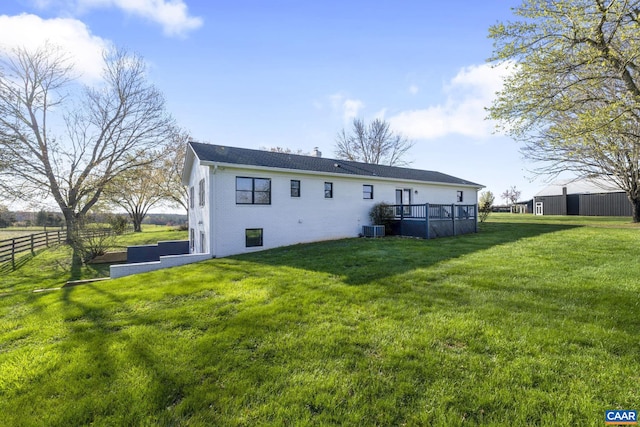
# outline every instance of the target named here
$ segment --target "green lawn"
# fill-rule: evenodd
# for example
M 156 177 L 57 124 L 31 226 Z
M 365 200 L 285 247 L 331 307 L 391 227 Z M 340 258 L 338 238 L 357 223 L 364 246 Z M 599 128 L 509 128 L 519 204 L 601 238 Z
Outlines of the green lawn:
M 0 425 L 394 425 L 602 425 L 605 409 L 640 409 L 640 229 L 625 219 L 536 218 L 529 215 L 493 215 L 477 234 L 428 241 L 398 238 L 345 240 L 288 247 L 42 293 L 27 291 L 66 280 L 64 265 L 44 275 L 38 259 L 53 256 L 42 252 L 22 267 L 21 279 L 13 274 L 9 285 L 2 278 L 0 292 Z

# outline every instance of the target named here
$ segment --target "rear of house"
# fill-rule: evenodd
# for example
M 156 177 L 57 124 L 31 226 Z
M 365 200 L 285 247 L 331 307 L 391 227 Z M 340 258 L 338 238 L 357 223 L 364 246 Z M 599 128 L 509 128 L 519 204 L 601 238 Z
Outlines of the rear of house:
M 475 205 L 481 185 L 437 172 L 359 163 L 324 158 L 237 148 L 191 142 L 187 151 L 183 182 L 188 185 L 190 194 L 189 229 L 191 253 L 207 253 L 214 258 L 293 244 L 359 236 L 363 225 L 370 225 L 369 213 L 374 204 L 381 202 L 400 205 L 426 204 Z

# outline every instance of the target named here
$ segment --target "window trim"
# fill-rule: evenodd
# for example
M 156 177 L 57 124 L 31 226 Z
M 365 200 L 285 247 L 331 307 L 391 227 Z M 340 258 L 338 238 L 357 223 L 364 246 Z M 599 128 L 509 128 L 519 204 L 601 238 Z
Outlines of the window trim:
M 299 180 L 290 180 L 290 196 L 293 198 L 300 198 L 301 196 L 301 181 Z M 295 186 L 294 188 L 294 183 L 297 183 L 297 189 Z M 297 190 L 297 195 L 295 191 L 295 190 Z
M 242 176 L 236 176 L 236 180 L 235 199 L 236 205 L 271 205 L 271 195 L 272 191 L 271 178 L 252 177 Z M 256 180 L 261 180 L 268 181 L 269 185 L 268 191 L 256 191 L 255 186 Z M 238 190 L 238 180 L 243 179 L 251 180 L 251 190 Z M 251 192 L 251 202 L 238 202 L 238 192 L 247 193 Z M 268 194 L 268 203 L 256 203 L 256 193 L 264 193 Z
M 324 198 L 327 199 L 333 199 L 333 182 L 324 182 Z M 327 186 L 329 186 L 329 189 L 327 189 Z
M 363 199 L 368 200 L 373 200 L 374 198 L 374 186 L 370 184 L 363 184 Z M 370 191 L 366 191 L 367 187 Z
M 248 228 L 246 229 L 245 230 L 245 246 L 246 248 L 255 247 L 260 247 L 264 246 L 264 233 L 263 228 Z M 257 244 L 250 244 L 250 239 L 256 239 L 256 237 L 249 237 L 248 233 L 250 232 L 259 232 L 259 243 Z

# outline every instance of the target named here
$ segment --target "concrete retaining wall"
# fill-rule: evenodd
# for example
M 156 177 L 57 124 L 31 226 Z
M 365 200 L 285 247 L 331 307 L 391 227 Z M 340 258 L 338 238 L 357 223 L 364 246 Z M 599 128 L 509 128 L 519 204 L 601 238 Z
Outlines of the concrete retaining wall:
M 185 255 L 176 255 L 160 256 L 159 261 L 147 262 L 143 262 L 128 264 L 110 265 L 110 277 L 113 279 L 140 273 L 162 269 L 201 261 L 211 259 L 211 254 L 187 254 Z

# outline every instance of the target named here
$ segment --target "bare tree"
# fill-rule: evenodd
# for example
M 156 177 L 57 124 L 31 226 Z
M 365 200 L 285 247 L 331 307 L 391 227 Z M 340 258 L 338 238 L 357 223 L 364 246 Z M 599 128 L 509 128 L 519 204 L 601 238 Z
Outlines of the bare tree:
M 277 146 L 273 147 L 260 147 L 261 150 L 279 153 L 290 154 L 302 155 L 306 155 L 304 151 L 300 149 L 293 150 L 287 147 L 284 147 Z
M 516 203 L 517 203 L 520 198 L 521 194 L 521 191 L 517 190 L 515 186 L 513 186 L 503 192 L 501 196 L 507 203 L 508 204 L 512 205 Z
M 180 207 L 188 212 L 189 200 L 188 189 L 182 184 L 182 173 L 184 165 L 187 146 L 188 141 L 191 139 L 190 135 L 186 130 L 180 129 L 176 129 L 172 132 L 169 144 L 166 145 L 161 155 L 162 162 L 161 167 L 164 172 L 165 179 L 162 184 L 162 191 L 164 200 L 169 202 L 174 207 Z
M 336 156 L 341 159 L 356 161 L 373 164 L 384 164 L 392 166 L 406 165 L 410 163 L 402 158 L 414 144 L 401 134 L 396 133 L 392 131 L 388 122 L 380 119 L 375 119 L 368 126 L 362 119 L 353 119 L 353 129 L 349 133 L 344 129 L 339 133 L 336 139 Z
M 148 158 L 129 155 L 155 148 L 164 143 L 174 121 L 166 111 L 164 100 L 160 92 L 146 81 L 146 67 L 141 57 L 119 50 L 105 52 L 102 85 L 94 88 L 79 88 L 68 57 L 58 48 L 47 44 L 35 50 L 17 48 L 7 52 L 0 64 L 0 154 L 4 168 L 0 170 L 0 188 L 6 194 L 26 200 L 52 197 L 60 208 L 67 226 L 67 240 L 72 243 L 78 225 L 90 209 L 98 202 L 106 185 L 125 172 L 148 162 Z

